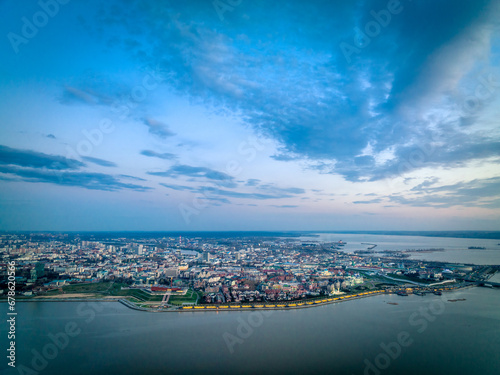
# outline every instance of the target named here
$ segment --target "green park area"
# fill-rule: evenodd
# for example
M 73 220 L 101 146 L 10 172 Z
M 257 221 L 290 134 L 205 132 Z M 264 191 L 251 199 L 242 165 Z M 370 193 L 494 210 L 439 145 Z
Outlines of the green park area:
M 65 285 L 60 288 L 52 290 L 41 296 L 40 297 L 57 295 L 63 297 L 69 295 L 76 298 L 79 293 L 86 298 L 127 297 L 133 301 L 146 301 L 150 302 L 163 300 L 161 295 L 151 295 L 139 289 L 122 289 L 122 287 L 128 288 L 128 285 L 123 283 L 105 282 L 98 283 L 86 283 Z
M 83 298 L 95 298 L 122 297 L 138 304 L 157 303 L 162 301 L 164 293 L 156 294 L 152 295 L 140 289 L 129 289 L 128 285 L 123 283 L 107 282 L 101 282 L 97 283 L 84 283 L 65 285 L 60 288 L 49 291 L 39 297 L 56 297 L 63 298 L 66 296 L 69 298 L 77 298 L 81 294 Z M 202 297 L 195 291 L 189 288 L 185 295 L 172 295 L 169 299 L 169 304 L 174 305 L 181 305 L 184 303 L 196 303 Z
M 195 291 L 191 289 L 188 289 L 187 293 L 184 295 L 177 295 L 171 296 L 169 300 L 169 304 L 176 305 L 181 305 L 184 303 L 196 303 L 199 297 L 200 299 L 201 299 L 201 294 L 200 292 L 200 296 L 198 296 L 198 292 Z
M 418 277 L 411 277 L 406 275 L 389 273 L 389 274 L 386 275 L 392 278 L 397 279 L 398 279 L 402 281 L 410 281 L 419 283 L 424 284 L 428 284 L 435 283 L 438 281 L 432 280 L 421 279 Z

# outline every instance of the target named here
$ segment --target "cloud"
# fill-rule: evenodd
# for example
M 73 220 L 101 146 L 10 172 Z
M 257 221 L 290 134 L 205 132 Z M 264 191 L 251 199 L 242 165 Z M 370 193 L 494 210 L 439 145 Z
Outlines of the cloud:
M 217 188 L 211 187 L 200 187 L 199 192 L 206 196 L 222 196 L 235 198 L 248 199 L 265 200 L 270 199 L 274 199 L 291 198 L 295 196 L 291 194 L 277 192 L 271 193 L 246 192 L 241 192 L 225 190 Z
M 424 191 L 424 193 L 427 189 L 429 187 L 439 182 L 439 178 L 436 177 L 432 177 L 434 178 L 427 179 L 421 183 L 415 186 L 410 190 L 419 192 Z
M 267 193 L 278 194 L 278 195 L 284 193 L 297 195 L 305 193 L 305 189 L 293 187 L 285 188 L 279 187 L 274 184 L 262 184 L 260 179 L 248 179 L 244 186 L 255 187 L 257 191 L 262 191 Z
M 254 186 L 258 185 L 261 181 L 262 180 L 256 179 L 250 179 L 244 184 L 247 186 Z
M 85 164 L 77 160 L 65 158 L 65 157 L 53 155 L 49 155 L 44 153 L 28 150 L 15 149 L 6 146 L 0 145 L 0 164 L 9 165 L 14 165 L 23 167 L 42 168 L 54 170 L 65 170 L 67 169 L 72 170 L 80 168 L 85 166 Z
M 145 118 L 144 120 L 143 118 L 143 123 L 148 127 L 149 131 L 149 133 L 163 139 L 174 136 L 176 134 L 169 130 L 167 125 L 161 122 L 151 118 Z
M 215 202 L 226 204 L 230 204 L 231 203 L 228 199 L 224 198 L 216 197 L 202 197 L 199 199 Z
M 199 189 L 195 188 L 189 186 L 173 184 L 159 183 L 161 185 L 167 188 L 180 191 L 186 191 L 197 192 L 198 190 Z
M 353 201 L 354 204 L 369 204 L 378 203 L 382 202 L 382 199 L 378 198 L 375 199 L 362 201 Z
M 495 178 L 477 179 L 471 181 L 458 183 L 450 185 L 430 186 L 438 181 L 437 180 L 429 181 L 422 186 L 418 184 L 417 189 L 410 189 L 418 192 L 417 196 L 393 194 L 387 197 L 391 202 L 399 204 L 417 207 L 423 207 L 446 208 L 456 206 L 471 207 L 500 208 L 500 176 Z
M 86 161 L 98 165 L 106 167 L 117 167 L 117 165 L 113 162 L 97 158 L 85 156 L 82 156 L 81 158 Z
M 159 158 L 165 160 L 172 160 L 177 158 L 177 156 L 173 154 L 169 153 L 160 153 L 150 150 L 143 150 L 139 153 L 142 155 L 149 157 L 154 157 Z
M 275 155 L 271 155 L 271 158 L 278 161 L 293 161 L 301 159 L 301 157 L 296 155 L 294 156 L 293 156 L 290 154 L 286 154 L 286 149 L 283 154 Z
M 295 208 L 299 206 L 295 205 L 271 205 L 272 207 L 281 208 Z
M 93 72 L 87 72 L 82 77 L 67 83 L 63 86 L 59 99 L 62 104 L 68 105 L 83 104 L 91 106 L 101 105 L 104 106 L 116 106 L 121 102 L 130 100 L 131 87 L 124 83 L 113 80 L 108 76 Z
M 274 185 L 275 184 L 266 184 L 258 186 L 258 190 L 262 191 L 269 192 L 276 194 L 288 194 L 297 195 L 304 194 L 305 190 L 301 188 L 292 187 L 286 188 L 279 187 Z
M 408 173 L 425 167 L 429 168 L 448 167 L 463 167 L 469 162 L 475 160 L 486 160 L 500 157 L 500 141 L 489 141 L 482 136 L 446 134 L 447 139 L 436 139 L 432 142 L 416 141 L 411 145 L 402 145 L 397 147 L 391 159 L 378 164 L 374 161 L 362 166 L 356 165 L 350 160 L 340 161 L 333 166 L 326 167 L 319 169 L 324 173 L 340 173 L 349 181 L 375 181 L 404 175 Z M 450 144 L 446 147 L 442 147 L 443 143 Z
M 145 179 L 134 176 L 127 175 L 123 174 L 120 174 L 119 177 L 121 177 L 135 180 L 140 181 L 148 181 Z
M 4 173 L 14 175 L 21 178 L 22 181 L 31 182 L 37 182 L 50 183 L 65 186 L 75 186 L 93 190 L 116 191 L 125 189 L 143 192 L 151 189 L 151 188 L 133 184 L 123 183 L 113 176 L 100 173 L 66 171 L 54 170 L 32 169 L 21 168 L 16 166 L 4 166 L 0 165 L 0 173 Z
M 106 174 L 80 171 L 79 170 L 87 165 L 76 160 L 54 155 L 50 155 L 39 152 L 28 150 L 22 150 L 0 145 L 0 173 L 16 176 L 20 180 L 28 182 L 40 182 L 49 183 L 66 186 L 76 186 L 94 190 L 116 191 L 126 189 L 138 191 L 146 191 L 152 188 L 132 184 L 124 183 L 114 176 Z M 85 160 L 96 164 L 110 167 L 116 166 L 114 163 L 100 159 L 88 157 L 81 157 Z M 6 179 L 12 179 L 8 177 Z
M 220 172 L 209 168 L 203 167 L 197 167 L 186 165 L 174 165 L 166 171 L 162 172 L 147 172 L 148 174 L 157 176 L 177 178 L 177 177 L 182 176 L 190 177 L 195 178 L 200 178 L 212 181 L 224 187 L 233 188 L 237 186 L 236 182 L 235 182 L 233 177 L 223 172 Z
M 214 15 L 207 15 L 205 7 L 189 7 L 179 2 L 160 7 L 155 1 L 143 1 L 140 6 L 108 10 L 102 17 L 128 31 L 123 39 L 117 31 L 117 38 L 132 56 L 142 56 L 152 64 L 157 64 L 172 77 L 168 85 L 190 99 L 237 112 L 259 133 L 275 139 L 280 153 L 271 157 L 283 161 L 306 160 L 314 168 L 320 163 L 325 163 L 320 173 L 336 173 L 351 181 L 373 181 L 396 176 L 426 167 L 446 167 L 498 154 L 499 135 L 491 133 L 486 140 L 476 128 L 487 109 L 487 101 L 473 116 L 463 115 L 464 98 L 473 94 L 479 78 L 476 73 L 487 64 L 496 65 L 491 49 L 497 34 L 496 24 L 500 15 L 498 1 L 443 0 L 438 2 L 401 1 L 402 12 L 391 16 L 390 25 L 382 28 L 379 35 L 347 59 L 341 48 L 342 43 L 355 44 L 355 27 L 362 29 L 373 20 L 372 11 L 382 10 L 381 2 L 288 2 L 287 7 L 261 2 L 261 6 L 245 7 L 245 11 L 231 13 L 232 20 L 239 28 L 229 28 Z M 436 140 L 427 145 L 439 148 L 425 163 L 411 163 L 412 152 L 417 152 L 431 138 Z M 149 131 L 164 138 L 173 134 L 153 126 Z M 462 137 L 469 137 L 468 145 L 455 141 Z M 131 37 L 135 43 L 125 43 Z M 409 162 L 410 168 L 400 167 Z
M 46 137 L 52 139 L 56 139 L 56 138 L 53 134 L 49 134 L 47 135 L 46 136 Z

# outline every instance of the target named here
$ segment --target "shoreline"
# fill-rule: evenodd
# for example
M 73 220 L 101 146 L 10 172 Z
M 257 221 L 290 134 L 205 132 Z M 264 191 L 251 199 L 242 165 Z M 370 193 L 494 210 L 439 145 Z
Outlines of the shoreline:
M 392 291 L 377 290 L 363 293 L 334 297 L 330 296 L 322 299 L 312 300 L 303 300 L 274 303 L 242 304 L 231 305 L 227 304 L 215 305 L 201 305 L 181 306 L 173 308 L 172 307 L 163 309 L 155 308 L 151 308 L 139 306 L 135 303 L 123 298 L 43 298 L 17 299 L 16 302 L 108 302 L 119 303 L 131 309 L 139 311 L 156 313 L 175 312 L 200 312 L 239 311 L 276 310 L 291 310 L 316 307 L 321 306 L 380 295 L 386 295 L 395 294 L 398 292 Z M 479 286 L 474 284 L 461 287 L 452 288 L 434 289 L 437 291 L 446 293 Z M 7 302 L 7 299 L 0 299 L 0 302 Z M 425 294 L 434 294 L 430 290 Z M 410 294 L 414 294 L 415 290 L 412 290 Z

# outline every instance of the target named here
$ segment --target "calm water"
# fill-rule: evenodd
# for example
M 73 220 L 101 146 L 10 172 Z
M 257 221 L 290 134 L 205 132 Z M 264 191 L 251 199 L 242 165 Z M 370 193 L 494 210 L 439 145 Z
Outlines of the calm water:
M 298 310 L 265 312 L 147 313 L 131 310 L 118 303 L 103 303 L 92 307 L 87 303 L 42 302 L 36 303 L 18 303 L 17 364 L 33 368 L 31 363 L 36 352 L 46 351 L 51 358 L 49 334 L 58 335 L 68 323 L 80 333 L 69 339 L 66 347 L 50 360 L 40 374 L 301 374 L 376 374 L 378 370 L 382 374 L 500 374 L 500 291 L 486 288 L 474 288 L 460 292 L 448 293 L 441 297 L 431 296 L 420 297 L 378 296 L 338 304 Z M 5 356 L 0 367 L 7 374 L 19 374 L 7 369 Z M 5 348 L 6 326 L 3 323 L 0 334 Z M 392 351 L 392 357 L 386 354 L 382 347 L 385 343 Z M 466 301 L 448 302 L 455 298 L 465 298 Z M 1 304 L 2 314 L 6 314 L 6 304 Z M 399 337 L 406 346 L 395 344 Z M 387 304 L 395 301 L 398 305 Z
M 412 253 L 410 259 L 417 259 L 455 263 L 465 263 L 481 265 L 500 265 L 500 240 L 439 237 L 409 236 L 359 234 L 326 233 L 319 233 L 317 237 L 299 237 L 298 239 L 305 241 L 312 241 L 335 242 L 341 240 L 348 243 L 343 248 L 344 251 L 351 253 L 357 250 L 364 250 L 369 246 L 362 243 L 378 244 L 374 251 L 393 250 L 419 249 L 442 248 L 446 250 L 442 252 L 424 253 Z M 469 246 L 476 247 L 483 247 L 486 249 L 476 250 L 468 249 Z

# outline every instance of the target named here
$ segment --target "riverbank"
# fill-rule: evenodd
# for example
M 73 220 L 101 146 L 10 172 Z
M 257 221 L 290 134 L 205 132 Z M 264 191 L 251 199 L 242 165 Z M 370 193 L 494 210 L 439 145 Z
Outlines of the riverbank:
M 174 307 L 164 307 L 160 306 L 156 308 L 149 308 L 137 305 L 127 300 L 123 299 L 118 301 L 132 309 L 150 312 L 195 312 L 218 311 L 244 311 L 267 310 L 288 310 L 310 308 L 330 304 L 337 303 L 384 294 L 395 294 L 404 289 L 406 293 L 410 294 L 419 293 L 430 294 L 434 292 L 448 292 L 476 287 L 478 285 L 472 284 L 458 287 L 436 288 L 432 288 L 432 290 L 412 288 L 400 288 L 392 290 L 378 290 L 355 294 L 336 297 L 327 297 L 322 299 L 293 301 L 274 303 L 266 303 L 223 305 L 201 305 Z
M 194 312 L 199 311 L 203 312 L 210 311 L 244 311 L 267 310 L 288 310 L 308 308 L 324 305 L 342 302 L 384 294 L 395 294 L 403 290 L 408 294 L 440 292 L 447 292 L 466 289 L 478 286 L 475 284 L 454 287 L 438 288 L 397 288 L 390 290 L 378 290 L 335 297 L 329 296 L 322 299 L 290 301 L 286 302 L 243 304 L 199 305 L 179 306 L 167 306 L 159 304 L 157 307 L 148 307 L 140 306 L 141 302 L 135 303 L 129 300 L 119 296 L 111 296 L 104 298 L 82 298 L 63 296 L 57 296 L 60 298 L 48 297 L 38 297 L 18 299 L 15 302 L 118 302 L 131 309 L 146 312 Z M 0 299 L 0 302 L 7 302 L 7 299 Z

